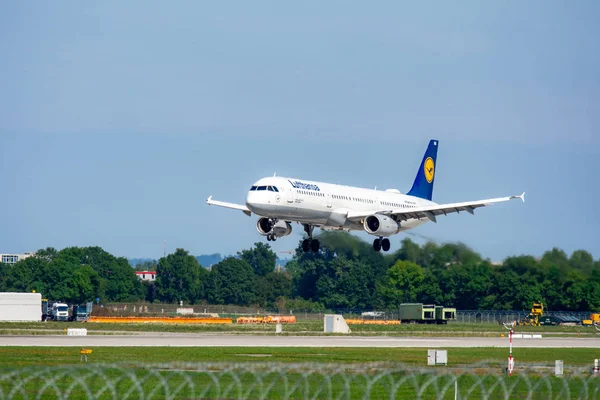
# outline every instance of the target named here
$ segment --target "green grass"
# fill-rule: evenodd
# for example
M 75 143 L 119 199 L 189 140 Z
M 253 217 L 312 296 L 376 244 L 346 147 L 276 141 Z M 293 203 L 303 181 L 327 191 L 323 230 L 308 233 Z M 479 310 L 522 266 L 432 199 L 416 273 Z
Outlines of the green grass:
M 260 361 L 292 363 L 314 362 L 321 363 L 359 363 L 382 362 L 404 363 L 419 366 L 426 366 L 427 349 L 418 348 L 314 348 L 230 347 L 92 347 L 93 352 L 88 361 L 96 363 L 117 363 L 130 362 L 143 363 L 198 362 L 235 362 Z M 0 347 L 0 367 L 59 365 L 78 364 L 80 360 L 79 348 L 27 347 Z M 515 351 L 514 356 L 518 362 L 553 365 L 555 359 L 562 359 L 566 365 L 591 365 L 594 358 L 600 358 L 600 349 L 538 349 L 522 348 Z M 507 349 L 493 348 L 448 348 L 449 366 L 472 364 L 484 360 L 505 365 L 508 355 Z
M 251 399 L 314 398 L 343 398 L 347 399 L 382 398 L 416 398 L 418 394 L 423 399 L 454 399 L 454 380 L 458 383 L 460 398 L 504 398 L 504 387 L 509 388 L 509 398 L 568 398 L 567 392 L 574 398 L 587 398 L 584 386 L 580 380 L 548 377 L 522 377 L 462 375 L 457 376 L 408 371 L 388 372 L 384 371 L 339 373 L 323 371 L 307 375 L 287 370 L 284 374 L 277 372 L 241 369 L 225 373 L 214 371 L 159 371 L 140 368 L 126 371 L 116 368 L 107 368 L 100 370 L 88 370 L 81 368 L 49 371 L 37 376 L 26 372 L 10 380 L 0 381 L 0 388 L 7 393 L 15 389 L 16 382 L 23 382 L 12 398 L 35 398 L 39 393 L 41 398 L 53 398 L 60 394 L 69 393 L 69 398 L 174 398 L 178 399 L 193 398 L 247 398 Z M 598 379 L 587 379 L 587 393 L 592 393 L 600 387 Z M 445 388 L 445 396 L 438 396 Z M 530 386 L 539 386 L 533 390 Z
M 88 363 L 80 363 L 79 348 L 6 347 L 0 349 L 0 398 L 14 391 L 12 398 L 36 398 L 37 394 L 43 393 L 42 398 L 53 398 L 69 392 L 72 398 L 86 398 L 91 394 L 98 398 L 199 398 L 332 398 L 389 398 L 415 398 L 419 389 L 423 399 L 435 399 L 444 387 L 448 388 L 445 398 L 452 399 L 454 395 L 454 381 L 457 380 L 461 398 L 482 398 L 486 392 L 489 398 L 504 398 L 504 387 L 515 387 L 509 391 L 509 398 L 526 398 L 532 391 L 531 386 L 539 385 L 533 398 L 566 398 L 568 390 L 572 397 L 600 390 L 600 380 L 587 375 L 567 376 L 563 379 L 550 376 L 550 371 L 529 373 L 521 372 L 510 378 L 501 372 L 507 357 L 507 349 L 485 348 L 448 348 L 449 366 L 425 369 L 427 349 L 333 348 L 266 348 L 262 347 L 196 348 L 149 347 L 135 348 L 94 348 Z M 519 349 L 515 354 L 517 368 L 524 363 L 551 366 L 555 359 L 564 359 L 565 367 L 590 366 L 592 358 L 600 358 L 600 349 Z M 490 363 L 473 369 L 473 364 L 487 359 Z M 372 362 L 386 363 L 366 368 L 365 364 Z M 189 363 L 215 363 L 194 366 Z
M 583 377 L 569 377 L 565 379 L 527 374 L 508 377 L 501 372 L 507 357 L 507 349 L 485 348 L 448 348 L 449 366 L 424 371 L 427 350 L 406 348 L 250 348 L 242 347 L 210 348 L 191 347 L 187 348 L 162 347 L 116 348 L 104 347 L 94 348 L 88 364 L 80 363 L 79 348 L 18 347 L 0 348 L 0 391 L 6 395 L 12 393 L 12 398 L 34 398 L 42 392 L 44 398 L 70 393 L 71 398 L 87 398 L 90 394 L 99 398 L 138 398 L 147 396 L 181 398 L 286 398 L 364 398 L 365 394 L 371 398 L 415 398 L 419 389 L 423 399 L 438 398 L 439 391 L 448 386 L 445 398 L 453 398 L 454 379 L 458 381 L 458 386 L 462 396 L 469 394 L 468 398 L 482 398 L 485 391 L 490 398 L 503 398 L 503 387 L 515 387 L 510 392 L 510 398 L 526 398 L 531 391 L 530 385 L 539 385 L 536 396 L 559 398 L 566 396 L 565 389 L 575 396 L 586 390 L 599 390 L 600 380 Z M 518 364 L 527 363 L 550 366 L 555 359 L 562 359 L 568 367 L 590 365 L 592 358 L 600 358 L 600 349 L 520 349 L 514 353 Z M 186 363 L 197 363 L 201 362 L 243 364 L 226 373 L 216 363 L 210 368 L 187 370 Z M 380 361 L 389 365 L 370 369 L 357 369 L 357 365 Z M 293 369 L 297 364 L 308 365 L 308 374 Z M 488 360 L 490 364 L 474 369 L 470 366 L 482 360 Z M 171 369 L 158 369 L 156 364 L 171 364 Z M 409 367 L 394 371 L 396 363 L 404 364 Z M 288 363 L 294 363 L 288 368 L 281 366 Z M 334 367 L 322 367 L 332 363 Z
M 78 327 L 85 327 L 90 334 L 104 334 L 112 332 L 167 332 L 200 333 L 205 332 L 243 334 L 250 333 L 254 334 L 273 333 L 275 329 L 274 324 L 236 324 L 222 325 L 200 324 L 171 324 L 149 323 L 136 324 L 130 323 L 92 323 L 70 322 L 27 322 L 0 322 L 0 334 L 22 334 L 27 335 L 62 334 L 67 328 Z M 352 335 L 358 335 L 415 336 L 496 336 L 507 332 L 504 327 L 496 324 L 482 323 L 452 323 L 447 325 L 431 325 L 413 324 L 391 325 L 351 325 Z M 554 327 L 517 327 L 517 332 L 556 334 L 571 336 L 580 334 L 586 336 L 600 336 L 600 332 L 596 331 L 593 327 L 579 327 L 558 326 Z M 302 321 L 294 324 L 284 324 L 283 329 L 284 334 L 291 334 L 298 335 L 309 334 L 313 335 L 323 333 L 323 321 Z

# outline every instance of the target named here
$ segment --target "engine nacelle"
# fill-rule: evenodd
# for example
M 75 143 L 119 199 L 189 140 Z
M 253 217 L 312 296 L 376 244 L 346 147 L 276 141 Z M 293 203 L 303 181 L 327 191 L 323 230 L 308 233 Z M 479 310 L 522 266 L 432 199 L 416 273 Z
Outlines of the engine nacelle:
M 257 229 L 260 234 L 264 236 L 271 234 L 277 237 L 289 236 L 292 232 L 292 227 L 290 223 L 285 221 L 277 221 L 275 224 L 271 219 L 262 217 L 257 222 Z
M 364 220 L 364 228 L 367 233 L 378 236 L 389 236 L 398 233 L 400 228 L 400 224 L 393 219 L 384 215 L 379 214 L 375 214 L 368 217 Z

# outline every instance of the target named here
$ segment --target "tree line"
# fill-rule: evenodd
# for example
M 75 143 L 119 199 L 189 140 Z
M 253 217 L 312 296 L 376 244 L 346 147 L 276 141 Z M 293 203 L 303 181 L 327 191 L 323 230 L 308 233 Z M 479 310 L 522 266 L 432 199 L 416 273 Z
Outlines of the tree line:
M 115 257 L 98 247 L 70 247 L 60 251 L 50 248 L 38 251 L 36 255 L 14 264 L 0 264 L 0 291 L 38 291 L 50 299 L 78 303 L 100 298 L 102 302 L 124 302 L 141 301 L 194 304 L 227 304 L 316 311 L 343 309 L 394 309 L 404 302 L 420 302 L 453 306 L 459 309 L 522 310 L 530 308 L 533 302 L 543 302 L 548 310 L 581 311 L 600 310 L 600 262 L 586 251 L 578 250 L 569 255 L 557 248 L 545 252 L 541 258 L 525 255 L 509 257 L 497 265 L 460 243 L 437 244 L 430 242 L 420 245 L 407 238 L 403 240 L 400 249 L 390 254 L 374 252 L 370 244 L 352 235 L 341 232 L 324 232 L 320 235 L 321 249 L 317 254 L 303 252 L 299 243 L 294 256 L 283 269 L 276 269 L 276 255 L 267 244 L 259 243 L 219 262 L 208 269 L 198 263 L 196 257 L 181 249 L 147 265 L 139 265 L 138 269 L 150 266 L 158 272 L 155 283 L 141 282 L 126 259 Z

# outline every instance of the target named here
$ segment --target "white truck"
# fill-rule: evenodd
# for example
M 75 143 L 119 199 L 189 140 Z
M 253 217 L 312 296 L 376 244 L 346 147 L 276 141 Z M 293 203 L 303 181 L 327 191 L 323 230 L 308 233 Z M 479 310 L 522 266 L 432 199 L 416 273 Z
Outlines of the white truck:
M 52 320 L 57 321 L 68 321 L 69 319 L 69 306 L 66 304 L 57 302 L 52 305 L 51 314 L 50 312 L 51 318 Z

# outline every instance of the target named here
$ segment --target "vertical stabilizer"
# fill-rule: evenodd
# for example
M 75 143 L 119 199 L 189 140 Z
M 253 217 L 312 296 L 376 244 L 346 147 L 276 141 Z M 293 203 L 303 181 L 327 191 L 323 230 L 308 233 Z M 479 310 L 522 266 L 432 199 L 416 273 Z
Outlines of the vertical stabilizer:
M 411 189 L 407 194 L 413 196 L 429 200 L 432 200 L 433 186 L 435 177 L 437 150 L 438 152 L 438 140 L 432 139 L 430 141 L 417 173 L 415 180 Z

